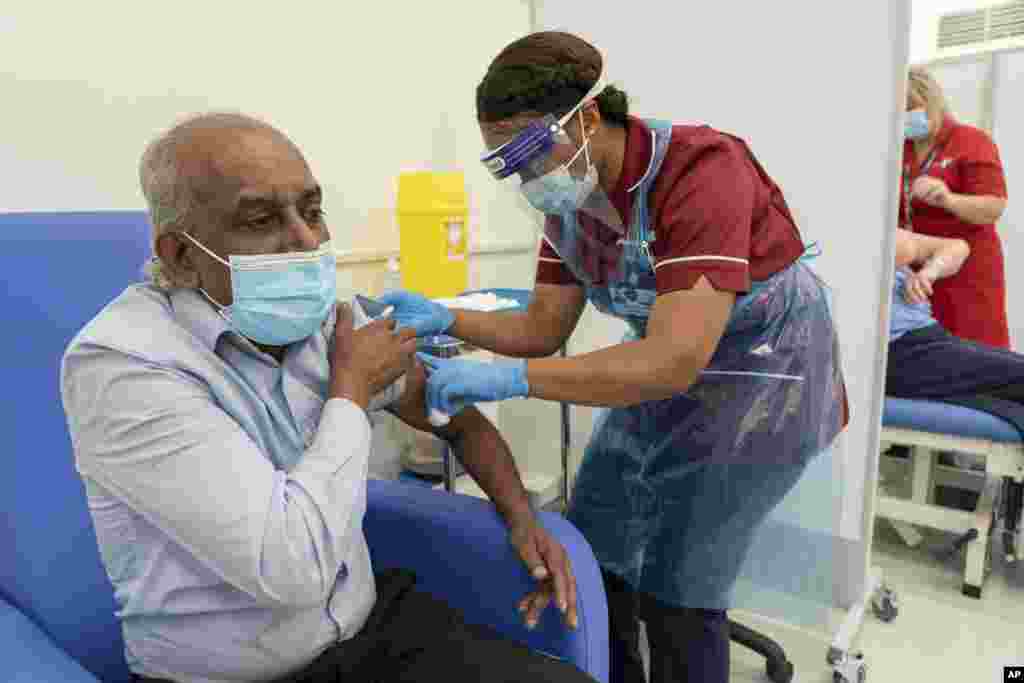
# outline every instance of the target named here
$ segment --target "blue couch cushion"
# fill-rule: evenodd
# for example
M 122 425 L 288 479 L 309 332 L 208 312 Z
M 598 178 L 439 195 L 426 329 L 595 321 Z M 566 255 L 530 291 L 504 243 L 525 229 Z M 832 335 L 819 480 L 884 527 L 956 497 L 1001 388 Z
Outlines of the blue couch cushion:
M 13 647 L 5 648 L 0 659 L 0 679 L 6 683 L 96 683 L 97 679 L 63 651 L 35 624 L 26 616 L 7 602 L 0 600 L 0 643 L 14 643 Z
M 128 680 L 121 631 L 116 618 L 112 588 L 102 566 L 82 484 L 75 470 L 59 390 L 59 371 L 62 354 L 73 336 L 128 284 L 141 279 L 141 269 L 150 253 L 148 220 L 143 212 L 57 213 L 0 214 L 0 257 L 4 280 L 5 333 L 0 338 L 0 353 L 5 359 L 8 400 L 0 414 L 0 431 L 4 436 L 4 476 L 0 477 L 0 496 L 5 506 L 5 522 L 0 528 L 0 595 L 25 612 L 76 660 L 101 679 L 110 683 Z
M 1011 424 L 988 413 L 960 406 L 933 401 L 892 398 L 886 398 L 882 425 L 889 428 L 899 428 L 968 438 L 986 439 L 997 442 L 1008 443 L 1021 443 L 1021 433 Z

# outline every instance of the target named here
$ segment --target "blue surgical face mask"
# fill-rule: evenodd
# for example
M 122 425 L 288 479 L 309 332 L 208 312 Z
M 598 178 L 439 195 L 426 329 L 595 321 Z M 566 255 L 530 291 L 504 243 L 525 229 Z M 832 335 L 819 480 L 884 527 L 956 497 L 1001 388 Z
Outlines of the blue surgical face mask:
M 203 295 L 212 302 L 237 333 L 257 343 L 273 346 L 283 346 L 308 338 L 320 329 L 329 315 L 336 298 L 336 260 L 331 247 L 324 245 L 314 251 L 250 256 L 230 255 L 228 262 L 216 255 L 190 235 L 184 233 L 193 244 L 230 269 L 233 303 L 225 307 L 200 288 Z
M 926 138 L 930 132 L 930 125 L 927 112 L 922 109 L 918 109 L 907 112 L 905 122 L 905 135 L 906 139 L 914 141 Z
M 522 183 L 521 190 L 524 196 L 533 207 L 542 213 L 556 215 L 574 212 L 582 207 L 598 184 L 598 173 L 589 156 L 589 141 L 584 134 L 584 143 L 569 161 L 544 175 Z M 580 155 L 586 153 L 587 169 L 583 178 L 578 179 L 572 176 L 568 169 Z

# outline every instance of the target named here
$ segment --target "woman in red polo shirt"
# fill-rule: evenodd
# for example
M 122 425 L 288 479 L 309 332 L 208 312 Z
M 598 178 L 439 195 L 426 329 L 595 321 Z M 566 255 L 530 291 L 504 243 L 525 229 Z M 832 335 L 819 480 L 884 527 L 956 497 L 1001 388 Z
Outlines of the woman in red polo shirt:
M 957 122 L 949 112 L 940 86 L 924 68 L 915 67 L 910 70 L 908 86 L 906 136 L 901 203 L 901 225 L 915 232 L 937 237 L 962 239 L 968 242 L 972 254 L 957 275 L 943 280 L 922 283 L 932 295 L 934 313 L 939 322 L 955 336 L 1003 348 L 1010 346 L 1006 309 L 1006 294 L 1003 251 L 995 225 L 1006 208 L 1007 190 L 998 150 L 989 136 L 982 130 Z
M 491 364 L 428 358 L 427 405 L 449 416 L 471 403 L 526 396 L 603 408 L 577 476 L 568 515 L 589 541 L 605 573 L 613 641 L 613 680 L 644 681 L 636 639 L 638 617 L 647 624 L 652 682 L 728 683 L 730 629 L 725 610 L 732 606 L 733 589 L 749 555 L 759 556 L 751 581 L 771 584 L 762 595 L 792 593 L 831 606 L 831 540 L 805 530 L 832 516 L 832 495 L 811 494 L 799 511 L 812 526 L 763 523 L 815 457 L 826 452 L 846 422 L 845 393 L 824 286 L 803 261 L 804 245 L 783 195 L 742 140 L 710 128 L 629 117 L 625 92 L 603 83 L 604 59 L 592 45 L 571 34 L 545 31 L 513 42 L 495 58 L 477 91 L 477 115 L 488 150 L 481 159 L 496 178 L 519 177 L 517 188 L 545 221 L 533 299 L 524 313 L 453 312 L 407 292 L 383 297 L 400 324 L 413 325 L 421 335 L 445 332 L 503 355 L 530 360 Z M 628 324 L 628 339 L 605 349 L 567 358 L 548 358 L 569 339 L 587 302 Z M 535 621 L 550 599 L 544 592 L 526 598 L 520 607 Z

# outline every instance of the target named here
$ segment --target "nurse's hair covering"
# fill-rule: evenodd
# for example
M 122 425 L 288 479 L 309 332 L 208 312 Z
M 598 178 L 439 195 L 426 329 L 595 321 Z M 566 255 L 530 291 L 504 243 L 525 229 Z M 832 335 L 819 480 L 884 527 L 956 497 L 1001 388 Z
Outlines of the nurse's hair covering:
M 148 145 L 142 156 L 139 166 L 140 186 L 148 206 L 152 233 L 153 258 L 144 266 L 144 275 L 160 289 L 193 288 L 198 286 L 197 276 L 189 277 L 166 268 L 157 254 L 156 243 L 162 235 L 173 232 L 184 232 L 193 227 L 194 213 L 201 202 L 199 195 L 204 191 L 203 178 L 182 170 L 178 152 L 188 147 L 192 135 L 198 131 L 222 131 L 226 133 L 247 130 L 266 130 L 279 136 L 301 156 L 296 146 L 282 133 L 270 125 L 251 116 L 234 112 L 209 112 L 188 117 L 161 134 Z
M 594 46 L 577 36 L 563 32 L 538 32 L 526 36 L 506 46 L 492 62 L 476 92 L 477 114 L 479 122 L 492 123 L 525 113 L 564 115 L 580 102 L 599 79 L 602 69 L 602 56 Z M 596 99 L 602 118 L 625 127 L 628 113 L 628 96 L 621 90 L 609 84 Z
M 949 111 L 942 87 L 926 68 L 922 66 L 914 66 L 909 69 L 908 88 L 909 92 L 924 102 L 925 107 L 929 114 L 937 114 L 940 119 L 948 115 Z

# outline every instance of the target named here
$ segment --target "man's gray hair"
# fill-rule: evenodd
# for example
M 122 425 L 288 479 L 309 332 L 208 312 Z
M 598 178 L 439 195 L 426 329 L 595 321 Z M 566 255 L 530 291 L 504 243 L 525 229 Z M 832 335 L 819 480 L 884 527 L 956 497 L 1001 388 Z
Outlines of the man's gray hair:
M 152 230 L 153 257 L 144 270 L 155 285 L 163 289 L 198 287 L 195 274 L 191 277 L 176 273 L 162 263 L 156 249 L 157 240 L 163 235 L 172 232 L 183 232 L 195 226 L 192 220 L 198 204 L 197 190 L 204 180 L 182 170 L 179 152 L 195 131 L 212 129 L 229 131 L 260 129 L 277 131 L 270 125 L 251 116 L 233 112 L 214 112 L 195 115 L 183 120 L 161 134 L 148 145 L 140 160 L 139 175 L 141 189 L 147 203 Z

